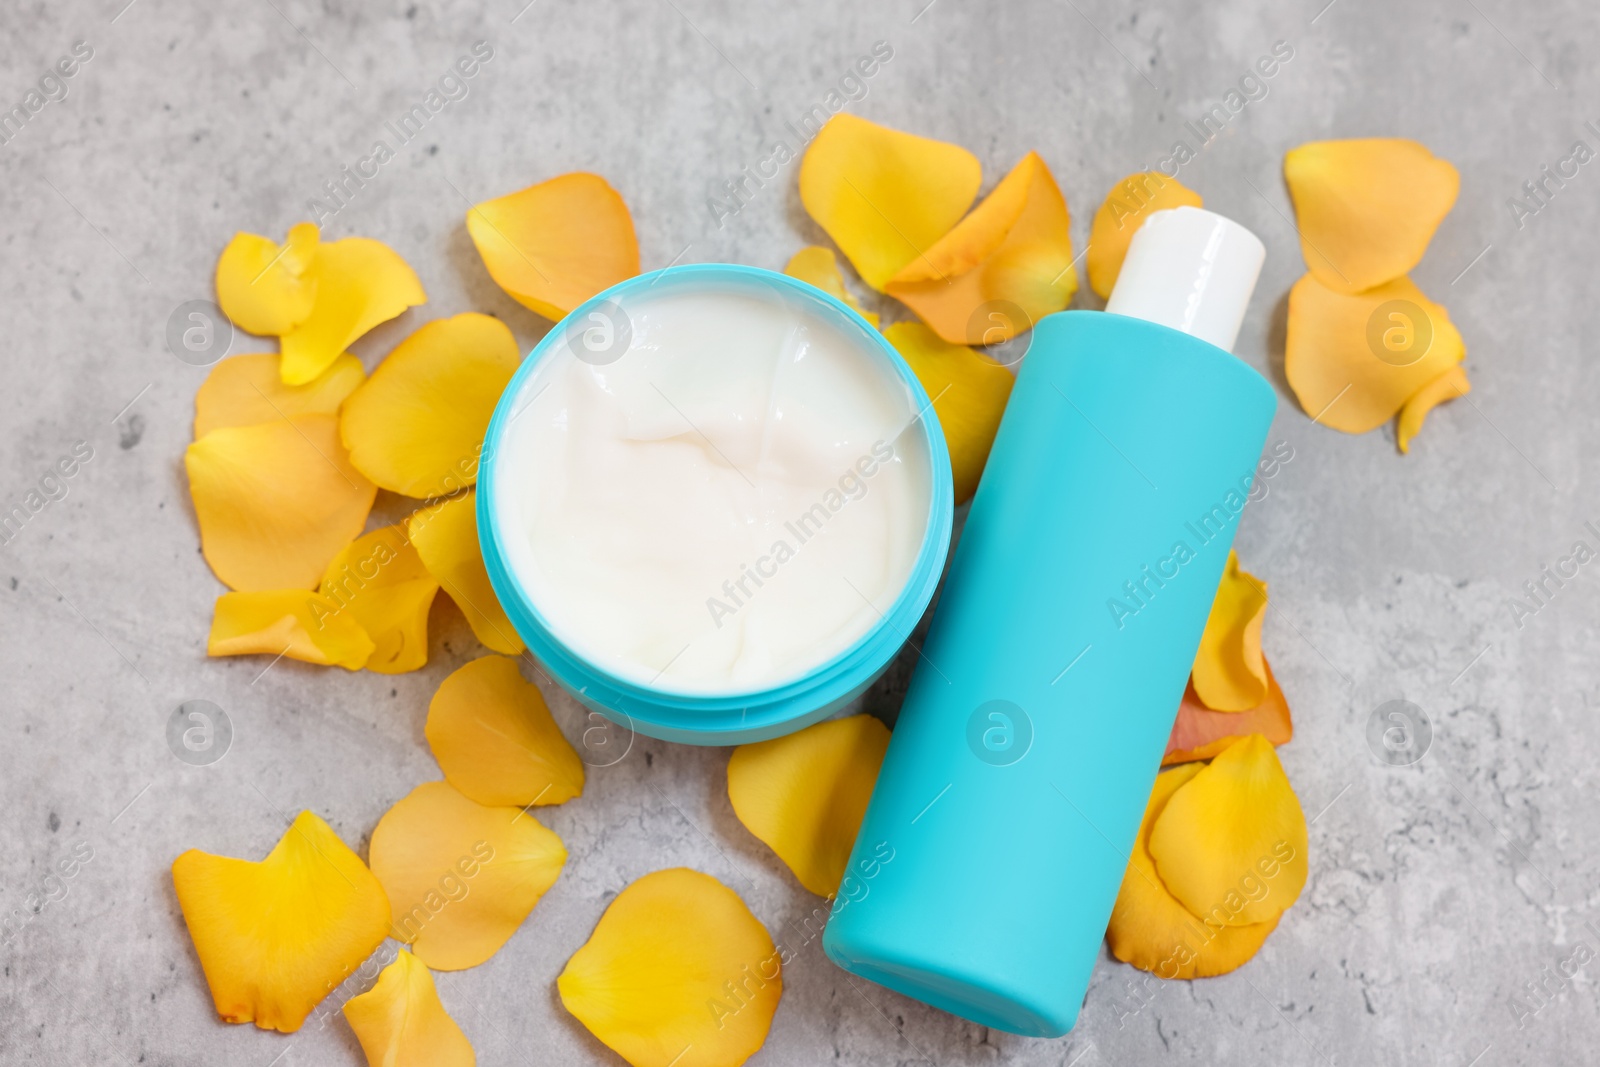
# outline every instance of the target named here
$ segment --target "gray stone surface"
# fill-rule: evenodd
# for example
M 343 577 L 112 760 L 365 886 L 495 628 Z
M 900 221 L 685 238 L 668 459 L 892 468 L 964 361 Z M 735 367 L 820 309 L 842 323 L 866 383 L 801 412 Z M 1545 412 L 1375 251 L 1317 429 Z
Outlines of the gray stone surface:
M 135 0 L 9 3 L 0 42 L 0 103 L 10 106 L 80 39 L 94 55 L 0 152 L 0 502 L 9 510 L 80 440 L 94 456 L 0 553 L 0 913 L 24 912 L 0 950 L 0 1063 L 347 1064 L 361 1057 L 341 1019 L 288 1038 L 217 1022 L 174 898 L 167 866 L 186 847 L 258 857 L 299 808 L 315 809 L 360 850 L 386 807 L 437 771 L 421 739 L 427 698 L 442 676 L 480 651 L 454 608 L 439 602 L 429 667 L 399 679 L 203 654 L 216 583 L 202 561 L 181 463 L 201 371 L 172 357 L 163 339 L 170 313 L 210 294 L 215 256 L 235 229 L 277 234 L 480 39 L 495 48 L 487 67 L 326 228 L 385 239 L 418 269 L 431 300 L 355 346 L 370 365 L 420 322 L 472 308 L 500 315 L 528 346 L 548 327 L 490 283 L 462 226 L 467 204 L 575 168 L 603 172 L 632 206 L 645 264 L 722 259 L 774 267 L 821 235 L 800 210 L 792 165 L 720 227 L 706 203 L 882 39 L 895 53 L 851 109 L 877 121 L 966 144 L 982 158 L 987 188 L 1028 149 L 1041 151 L 1073 206 L 1077 244 L 1111 181 L 1165 157 L 1185 122 L 1211 106 L 1281 39 L 1295 55 L 1181 177 L 1266 240 L 1270 259 L 1238 349 L 1281 389 L 1275 431 L 1295 454 L 1243 521 L 1240 555 L 1273 589 L 1265 643 L 1298 721 L 1284 761 L 1312 822 L 1310 884 L 1256 959 L 1236 974 L 1190 984 L 1134 985 L 1140 973 L 1104 959 L 1073 1035 L 1033 1042 L 970 1025 L 839 973 L 812 942 L 785 973 L 786 993 L 758 1063 L 1120 1065 L 1160 1062 L 1441 1065 L 1594 1062 L 1597 962 L 1564 984 L 1550 978 L 1581 942 L 1600 947 L 1600 805 L 1596 801 L 1596 576 L 1587 568 L 1518 629 L 1509 602 L 1599 519 L 1595 266 L 1600 170 L 1589 164 L 1519 228 L 1506 202 L 1579 139 L 1600 149 L 1594 5 L 1356 0 L 1130 5 L 1109 2 L 740 4 L 708 0 L 459 3 Z M 1302 268 L 1279 168 L 1284 150 L 1308 139 L 1366 135 L 1414 136 L 1461 168 L 1462 195 L 1414 277 L 1449 308 L 1466 339 L 1474 394 L 1436 411 L 1410 457 L 1397 454 L 1390 429 L 1355 438 L 1312 424 L 1282 383 L 1283 296 Z M 641 740 L 576 801 L 540 814 L 572 850 L 566 872 L 517 936 L 485 966 L 439 977 L 441 994 L 487 1063 L 619 1063 L 560 1008 L 552 981 L 616 890 L 650 869 L 690 864 L 729 882 L 774 931 L 814 903 L 733 817 L 723 790 L 726 753 Z M 1435 739 L 1421 764 L 1393 769 L 1374 760 L 1364 736 L 1373 709 L 1402 696 L 1427 709 Z M 164 740 L 169 713 L 189 698 L 216 701 L 236 729 L 231 751 L 212 767 L 180 763 Z M 889 718 L 909 665 L 902 662 L 867 703 Z M 65 882 L 45 879 L 81 842 L 93 855 Z M 1510 1002 L 1544 980 L 1549 1002 L 1519 1019 Z M 549 694 L 571 737 L 583 726 L 574 704 Z

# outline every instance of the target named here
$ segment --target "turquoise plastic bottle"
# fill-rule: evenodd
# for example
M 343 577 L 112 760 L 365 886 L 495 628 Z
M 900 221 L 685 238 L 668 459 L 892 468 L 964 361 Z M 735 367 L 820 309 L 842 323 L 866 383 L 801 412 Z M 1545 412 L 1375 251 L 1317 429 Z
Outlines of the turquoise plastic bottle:
M 1078 1016 L 1109 917 L 1275 410 L 1275 392 L 1259 374 L 1229 353 L 1262 260 L 1261 244 L 1248 231 L 1207 211 L 1187 208 L 1154 214 L 1135 236 L 1108 310 L 1052 314 L 1038 324 L 988 460 L 824 938 L 826 953 L 848 971 L 981 1024 L 1024 1035 L 1050 1037 L 1068 1032 Z

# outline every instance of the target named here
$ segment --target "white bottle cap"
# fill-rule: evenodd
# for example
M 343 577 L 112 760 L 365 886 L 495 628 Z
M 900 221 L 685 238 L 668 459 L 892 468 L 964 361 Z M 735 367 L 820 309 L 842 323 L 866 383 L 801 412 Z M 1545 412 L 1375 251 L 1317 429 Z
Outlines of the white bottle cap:
M 1191 335 L 1231 352 L 1264 259 L 1264 246 L 1252 232 L 1223 216 L 1195 207 L 1184 206 L 1152 213 L 1134 235 L 1105 311 L 1158 323 Z

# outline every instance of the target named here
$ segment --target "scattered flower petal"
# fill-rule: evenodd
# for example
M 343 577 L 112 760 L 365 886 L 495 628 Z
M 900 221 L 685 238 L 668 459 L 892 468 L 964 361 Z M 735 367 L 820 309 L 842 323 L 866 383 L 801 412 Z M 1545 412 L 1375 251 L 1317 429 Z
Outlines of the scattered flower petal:
M 281 336 L 282 380 L 289 385 L 305 384 L 318 377 L 349 345 L 378 325 L 427 300 L 417 275 L 397 253 L 381 242 L 367 238 L 351 237 L 320 245 L 310 271 L 316 282 L 316 298 L 309 317 Z
M 1314 275 L 1306 274 L 1294 285 L 1289 295 L 1285 374 L 1303 408 L 1318 422 L 1346 433 L 1364 433 L 1387 422 L 1408 400 L 1464 358 L 1463 340 L 1443 306 L 1433 303 L 1405 276 L 1373 289 L 1349 296 L 1324 287 Z
M 875 328 L 879 323 L 879 314 L 865 310 L 845 285 L 836 257 L 832 249 L 822 246 L 809 246 L 796 253 L 785 266 L 784 273 L 804 281 L 835 297 L 859 313 Z
M 1267 672 L 1261 646 L 1261 632 L 1268 601 L 1267 586 L 1240 568 L 1236 552 L 1230 549 L 1228 560 L 1202 636 L 1192 673 L 1192 687 L 1206 707 L 1222 712 L 1242 712 L 1259 705 L 1267 693 Z
M 950 459 L 957 507 L 971 498 L 977 486 L 1015 380 L 1013 374 L 1003 366 L 968 346 L 947 343 L 922 323 L 904 322 L 887 327 L 883 335 L 903 355 L 931 400 L 945 438 Z
M 1243 926 L 1204 921 L 1184 908 L 1161 881 L 1147 845 L 1151 828 L 1174 794 L 1203 769 L 1201 764 L 1189 764 L 1161 772 L 1152 791 L 1108 925 L 1107 941 L 1115 958 L 1165 979 L 1189 979 L 1229 973 L 1252 958 L 1275 927 L 1278 919 Z
M 1264 657 L 1268 691 L 1259 705 L 1241 712 L 1223 712 L 1206 707 L 1195 692 L 1192 682 L 1186 689 L 1162 762 L 1164 766 L 1213 758 L 1239 738 L 1254 733 L 1261 734 L 1276 747 L 1292 740 L 1293 728 L 1287 701 Z
M 1328 288 L 1342 293 L 1357 293 L 1399 278 L 1420 262 L 1435 231 L 1456 200 L 1460 182 L 1456 168 L 1415 141 L 1403 139 L 1356 139 L 1307 143 L 1287 152 L 1283 170 L 1297 216 L 1303 256 L 1311 272 Z
M 401 949 L 393 962 L 383 969 L 373 988 L 346 1001 L 342 1009 L 364 1051 L 369 1067 L 474 1067 L 476 1060 L 471 1044 L 441 1003 L 430 971 L 410 953 Z
M 278 336 L 289 332 L 310 316 L 317 292 L 317 276 L 312 269 L 319 247 L 319 229 L 314 223 L 304 222 L 291 227 L 283 246 L 263 236 L 238 232 L 220 255 L 215 277 L 219 308 L 235 325 L 250 334 Z
M 461 667 L 444 680 L 431 700 L 425 730 L 430 748 L 451 785 L 478 804 L 525 806 L 559 804 L 581 794 L 585 779 L 583 764 L 556 724 L 538 688 L 524 680 L 514 659 L 490 654 Z
M 475 205 L 467 214 L 467 228 L 492 278 L 511 298 L 554 322 L 590 297 L 640 272 L 637 240 L 630 213 L 620 194 L 598 175 L 578 172 L 565 174 L 511 194 Z
M 1307 829 L 1303 812 L 1270 741 L 1253 734 L 1229 746 L 1172 795 L 1151 826 L 1147 846 L 1163 885 L 1192 913 L 1212 922 L 1239 927 L 1273 920 L 1296 901 L 1307 877 Z
M 362 531 L 377 490 L 351 463 L 338 437 L 338 419 L 324 415 L 308 415 L 254 425 L 217 429 L 187 447 L 185 465 L 200 530 L 203 554 L 218 578 L 233 589 L 244 591 L 314 588 L 329 561 Z
M 340 615 L 339 605 L 321 594 L 303 589 L 228 592 L 217 599 L 206 654 L 215 657 L 256 654 L 285 657 L 319 665 L 337 665 L 353 671 L 366 666 L 374 651 L 374 642 L 352 615 Z
M 315 1005 L 380 945 L 391 922 L 388 901 L 373 874 L 322 819 L 308 811 L 301 813 L 265 859 L 257 863 L 188 849 L 174 861 L 172 871 L 177 897 L 219 1014 L 227 1023 L 255 1022 L 259 1028 L 295 1032 Z
M 361 362 L 349 353 L 339 356 L 321 375 L 301 386 L 285 386 L 280 376 L 280 358 L 275 352 L 234 356 L 218 362 L 197 391 L 194 436 L 197 440 L 215 429 L 233 426 L 247 426 L 306 415 L 337 415 L 344 401 L 366 378 Z
M 396 804 L 381 819 L 371 835 L 370 867 L 387 894 L 395 918 L 391 936 L 410 945 L 418 958 L 435 970 L 460 970 L 484 963 L 510 938 L 559 875 L 567 855 L 560 838 L 518 807 L 485 807 L 467 798 L 445 781 L 423 783 Z
M 739 1067 L 763 1045 L 782 991 L 781 960 L 767 931 L 732 890 L 708 875 L 681 867 L 647 874 L 620 892 L 603 914 L 588 942 L 572 956 L 556 983 L 564 1006 L 592 1033 L 634 1067 Z
M 1457 364 L 1423 387 L 1403 404 L 1400 410 L 1397 428 L 1397 442 L 1401 453 L 1407 452 L 1411 441 L 1422 429 L 1427 414 L 1439 404 L 1465 395 L 1471 391 L 1471 385 L 1465 370 Z
M 769 846 L 809 891 L 828 898 L 836 895 L 889 742 L 890 731 L 872 715 L 863 714 L 819 723 L 782 737 L 737 747 L 728 763 L 728 793 L 736 815 L 749 831 Z
M 1173 178 L 1157 172 L 1144 172 L 1131 175 L 1113 187 L 1094 217 L 1086 259 L 1087 272 L 1092 290 L 1103 299 L 1109 299 L 1133 236 L 1148 217 L 1158 211 L 1185 206 L 1202 207 L 1202 197 Z
M 462 611 L 479 641 L 491 650 L 508 655 L 519 655 L 524 649 L 523 643 L 501 607 L 492 587 L 482 557 L 478 539 L 475 490 L 415 512 L 407 521 L 408 533 L 424 564 Z
M 377 673 L 396 674 L 418 669 L 426 664 L 428 648 L 427 619 L 439 584 L 428 571 L 399 524 L 376 529 L 352 542 L 329 563 L 318 592 L 334 605 L 335 613 L 351 620 L 372 639 L 374 650 L 365 667 Z
M 880 292 L 892 277 L 914 259 L 924 255 L 960 219 L 975 198 L 981 179 L 981 165 L 975 156 L 962 147 L 886 128 L 844 112 L 831 118 L 812 141 L 803 158 L 799 176 L 800 196 L 809 215 L 832 237 L 866 283 Z
M 967 217 L 920 255 L 907 262 L 884 286 L 884 291 L 907 304 L 948 343 L 997 344 L 1031 328 L 1043 316 L 1064 309 L 1078 286 L 1069 230 L 1070 220 L 1066 203 L 1042 158 L 1031 151 Z

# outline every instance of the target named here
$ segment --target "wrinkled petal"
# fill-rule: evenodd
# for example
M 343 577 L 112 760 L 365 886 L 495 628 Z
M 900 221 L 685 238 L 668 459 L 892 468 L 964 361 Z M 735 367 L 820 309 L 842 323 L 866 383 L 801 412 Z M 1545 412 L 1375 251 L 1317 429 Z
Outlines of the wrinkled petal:
M 197 391 L 194 436 L 197 440 L 215 429 L 233 426 L 247 426 L 306 415 L 337 415 L 343 402 L 366 378 L 361 362 L 349 353 L 339 356 L 321 375 L 301 386 L 284 386 L 280 376 L 280 357 L 274 353 L 236 355 L 218 362 Z
M 430 971 L 410 953 L 400 949 L 393 963 L 384 968 L 373 988 L 346 1001 L 342 1010 L 363 1048 L 369 1067 L 474 1067 L 476 1060 L 470 1041 L 442 1006 Z
M 1163 771 L 1155 782 L 1108 925 L 1107 940 L 1112 953 L 1122 961 L 1166 979 L 1190 979 L 1228 973 L 1252 958 L 1278 923 L 1276 917 L 1265 922 L 1241 926 L 1202 920 L 1184 908 L 1162 883 L 1148 849 L 1150 829 L 1173 795 L 1203 769 L 1200 764 L 1190 764 Z
M 966 218 L 894 275 L 883 289 L 909 306 L 948 343 L 997 344 L 1027 330 L 1043 316 L 1064 309 L 1078 286 L 1071 245 L 1068 207 L 1047 167 L 1037 153 L 1029 153 Z
M 1094 217 L 1088 249 L 1085 255 L 1090 284 L 1094 292 L 1103 299 L 1109 299 L 1133 236 L 1148 217 L 1155 212 L 1185 206 L 1202 207 L 1202 197 L 1173 178 L 1157 172 L 1143 172 L 1131 175 L 1113 187 Z
M 1457 364 L 1423 387 L 1401 406 L 1397 428 L 1397 442 L 1401 453 L 1407 452 L 1411 441 L 1421 430 L 1428 413 L 1439 404 L 1464 396 L 1471 391 L 1471 384 L 1464 369 Z
M 581 794 L 585 778 L 583 763 L 557 726 L 538 688 L 524 680 L 514 659 L 491 654 L 463 666 L 444 680 L 430 703 L 425 730 L 428 744 L 451 786 L 481 805 L 556 805 Z
M 830 119 L 812 141 L 803 158 L 799 176 L 800 197 L 807 211 L 838 245 L 866 283 L 879 291 L 908 263 L 924 254 L 961 219 L 976 195 L 981 181 L 981 165 L 975 156 L 962 147 L 893 130 L 843 112 Z
M 316 298 L 309 317 L 281 337 L 283 382 L 296 386 L 314 380 L 355 341 L 374 327 L 403 313 L 407 308 L 425 303 L 426 295 L 416 274 L 398 254 L 381 242 L 367 238 L 351 237 L 320 245 L 311 269 L 316 282 Z
M 734 811 L 746 828 L 774 851 L 809 891 L 828 898 L 837 894 L 891 734 L 878 719 L 862 713 L 853 717 L 819 723 L 785 736 L 736 748 L 728 763 L 728 792 Z
M 340 429 L 353 464 L 381 488 L 416 498 L 444 496 L 476 482 L 485 431 L 498 401 L 521 359 L 512 333 L 500 320 L 477 313 L 467 313 L 423 325 L 393 350 L 344 405 Z
M 218 578 L 235 590 L 248 591 L 315 587 L 329 561 L 363 530 L 377 488 L 351 465 L 339 437 L 336 417 L 310 415 L 253 425 L 216 429 L 186 448 L 185 465 L 201 535 L 202 552 Z
M 424 564 L 462 611 L 479 641 L 491 650 L 508 655 L 519 655 L 525 646 L 501 607 L 490 582 L 479 545 L 474 490 L 418 511 L 407 520 L 408 533 Z
M 567 855 L 560 838 L 518 807 L 484 807 L 462 795 L 446 781 L 422 784 L 388 810 L 373 831 L 370 848 L 371 867 L 392 905 L 394 922 L 390 935 L 409 944 L 418 958 L 435 970 L 460 970 L 484 963 L 508 940 L 559 875 Z
M 319 593 L 334 605 L 335 613 L 359 626 L 370 637 L 375 649 L 365 666 L 376 673 L 395 674 L 418 669 L 426 664 L 428 647 L 427 624 L 429 610 L 439 587 L 410 542 L 403 527 L 396 525 L 377 529 L 353 541 L 331 561 L 322 578 Z
M 1307 878 L 1307 829 L 1302 809 L 1269 740 L 1253 734 L 1229 746 L 1172 795 L 1151 826 L 1147 846 L 1163 885 L 1192 913 L 1212 923 L 1240 926 L 1272 921 L 1295 902 Z
M 782 991 L 781 960 L 766 930 L 733 891 L 709 875 L 681 867 L 647 874 L 620 892 L 607 908 L 587 943 L 571 957 L 556 983 L 564 1006 L 592 1033 L 634 1067 L 739 1067 L 763 1045 Z
M 1192 686 L 1204 705 L 1214 710 L 1226 712 L 1243 712 L 1260 704 L 1267 693 L 1267 672 L 1261 646 L 1261 631 L 1268 602 L 1266 585 L 1240 568 L 1236 553 L 1231 550 L 1198 650 L 1192 673 Z
M 220 255 L 215 277 L 219 308 L 235 325 L 250 334 L 278 336 L 289 332 L 310 316 L 318 288 L 313 266 L 319 247 L 319 230 L 315 224 L 307 222 L 292 226 L 283 245 L 259 235 L 238 232 Z
M 339 604 L 315 592 L 299 589 L 228 592 L 217 599 L 206 652 L 213 657 L 255 654 L 280 656 L 320 665 L 338 665 L 354 671 L 366 666 L 374 651 L 374 641 L 350 614 L 340 615 Z
M 640 272 L 637 238 L 628 208 L 619 193 L 597 174 L 579 172 L 562 175 L 502 197 L 477 204 L 467 214 L 467 228 L 492 278 L 511 298 L 554 322 L 592 296 Z
M 1405 276 L 1366 292 L 1348 296 L 1323 286 L 1314 275 L 1306 274 L 1293 286 L 1289 296 L 1285 372 L 1289 383 L 1306 412 L 1322 424 L 1349 433 L 1365 433 L 1394 417 L 1406 401 L 1465 357 L 1462 339 L 1443 306 L 1433 303 Z
M 257 863 L 188 849 L 173 862 L 172 873 L 177 897 L 219 1015 L 229 1023 L 255 1022 L 259 1028 L 289 1032 L 298 1030 L 308 1013 L 382 943 L 390 924 L 390 909 L 381 886 L 364 864 L 321 818 L 308 811 L 301 813 L 265 859 Z
M 891 325 L 883 334 L 907 362 L 932 401 L 947 444 L 952 471 L 956 506 L 971 498 L 976 489 L 1015 380 L 1013 374 L 1002 365 L 969 347 L 945 342 L 924 324 L 907 322 Z
M 1284 163 L 1285 177 L 1295 208 L 1303 255 L 1310 271 L 1329 289 L 1351 294 L 1389 282 L 1409 272 L 1422 258 L 1436 228 L 1454 204 L 1460 186 L 1456 167 L 1433 156 L 1425 146 L 1407 139 L 1359 139 L 1307 143 L 1287 152 Z
M 1162 762 L 1166 765 L 1209 759 L 1217 755 L 1238 739 L 1253 733 L 1262 735 L 1275 746 L 1292 740 L 1293 730 L 1289 707 L 1269 665 L 1263 657 L 1268 690 L 1260 704 L 1241 712 L 1223 712 L 1206 707 L 1195 692 L 1192 682 L 1186 689 Z
M 879 322 L 878 313 L 865 310 L 845 285 L 836 257 L 832 249 L 822 246 L 810 246 L 796 253 L 785 266 L 784 273 L 804 281 L 824 291 L 858 312 L 875 328 Z

